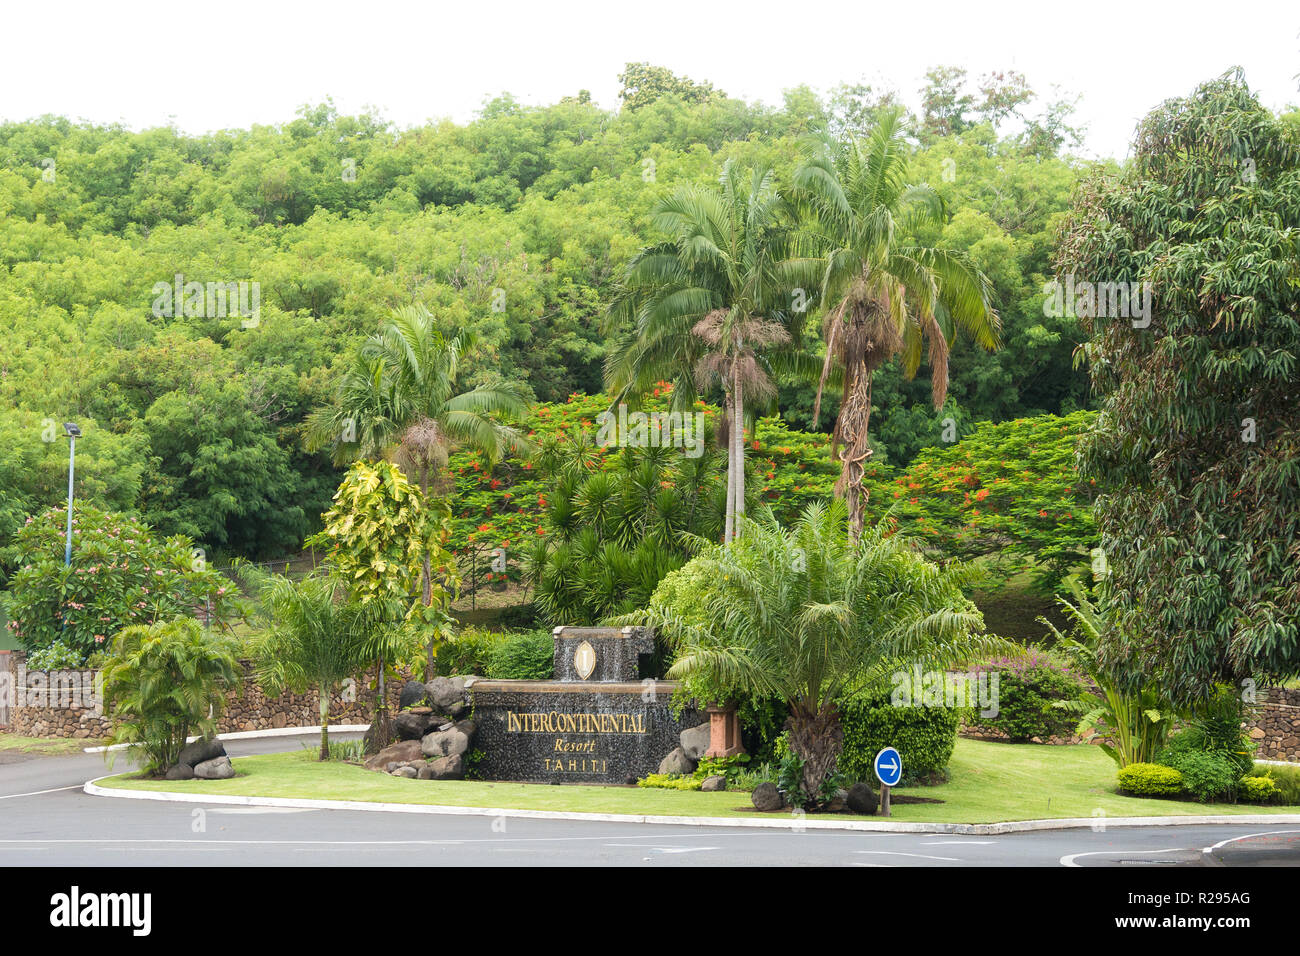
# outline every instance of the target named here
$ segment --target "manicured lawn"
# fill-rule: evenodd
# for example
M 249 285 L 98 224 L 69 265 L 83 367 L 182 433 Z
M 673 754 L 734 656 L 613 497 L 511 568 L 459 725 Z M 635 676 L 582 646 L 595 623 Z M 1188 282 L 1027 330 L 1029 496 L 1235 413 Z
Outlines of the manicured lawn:
M 8 733 L 0 733 L 0 751 L 14 751 L 55 755 L 80 753 L 85 748 L 101 745 L 104 741 L 92 738 L 77 739 L 25 737 Z
M 408 803 L 414 804 L 678 816 L 776 816 L 753 812 L 746 792 L 709 793 L 624 787 L 566 786 L 469 781 L 423 781 L 397 778 L 338 762 L 318 763 L 310 752 L 298 752 L 235 758 L 240 776 L 230 780 L 166 782 L 140 779 L 133 774 L 115 776 L 101 786 L 196 793 Z M 960 739 L 950 766 L 951 780 L 942 786 L 898 789 L 895 793 L 942 799 L 942 804 L 894 804 L 892 819 L 900 821 L 985 823 L 1012 820 L 1100 816 L 1099 809 L 1108 817 L 1300 812 L 1300 808 L 1197 803 L 1124 797 L 1114 793 L 1114 764 L 1099 751 L 1086 745 L 1066 746 L 1011 745 Z M 863 819 L 839 815 L 836 819 Z

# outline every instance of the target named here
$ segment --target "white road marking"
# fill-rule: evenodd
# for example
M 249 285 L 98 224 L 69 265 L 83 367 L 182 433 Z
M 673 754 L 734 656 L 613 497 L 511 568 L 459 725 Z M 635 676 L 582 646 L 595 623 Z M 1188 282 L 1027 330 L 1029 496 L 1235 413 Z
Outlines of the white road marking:
M 700 847 L 684 847 L 660 845 L 656 846 L 648 846 L 644 844 L 630 844 L 606 843 L 605 847 L 616 848 L 633 848 L 641 850 L 651 849 L 661 853 L 687 853 L 719 850 L 723 848 L 706 846 Z
M 83 788 L 81 784 L 69 786 L 25 793 L 2 795 L 0 799 L 9 799 L 33 796 L 43 794 L 75 789 L 79 790 Z
M 994 845 L 999 841 L 987 840 L 989 841 L 969 840 L 949 840 L 945 841 L 925 841 L 919 845 L 930 846 L 953 845 Z
M 1104 855 L 1139 854 L 1150 855 L 1174 852 L 1182 852 L 1186 848 L 1168 848 L 1156 850 L 1123 850 L 1119 849 L 1078 853 L 1062 856 L 1059 861 L 1060 865 L 1068 867 L 1079 867 L 1079 863 L 1073 862 L 1082 857 L 1094 855 Z
M 876 854 L 895 855 L 951 862 L 961 862 L 960 858 L 954 858 L 902 852 L 900 851 L 874 850 L 856 850 L 855 853 L 866 854 Z
M 1300 830 L 1278 830 L 1274 831 L 1267 831 L 1240 836 L 1224 840 L 1211 846 L 1202 849 L 1202 854 L 1209 854 L 1218 849 L 1228 844 L 1257 837 L 1290 833 L 1300 833 Z

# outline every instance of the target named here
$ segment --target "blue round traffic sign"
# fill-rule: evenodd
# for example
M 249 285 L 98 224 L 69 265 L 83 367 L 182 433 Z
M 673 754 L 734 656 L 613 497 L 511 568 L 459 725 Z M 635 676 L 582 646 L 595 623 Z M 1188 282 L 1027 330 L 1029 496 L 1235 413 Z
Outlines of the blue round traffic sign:
M 892 787 L 897 785 L 901 779 L 902 773 L 902 761 L 899 753 L 894 747 L 884 747 L 876 756 L 873 764 L 875 773 L 880 782 L 884 785 Z

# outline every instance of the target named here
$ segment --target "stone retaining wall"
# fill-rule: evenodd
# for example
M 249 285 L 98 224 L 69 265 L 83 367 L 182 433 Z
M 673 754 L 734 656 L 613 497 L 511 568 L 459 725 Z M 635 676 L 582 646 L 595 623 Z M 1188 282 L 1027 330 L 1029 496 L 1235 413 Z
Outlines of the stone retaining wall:
M 1255 756 L 1260 759 L 1300 762 L 1300 690 L 1288 690 L 1273 688 L 1260 695 L 1266 697 L 1251 727 L 1250 736 L 1256 742 L 1258 749 Z
M 108 735 L 109 725 L 103 713 L 99 671 L 73 670 L 47 672 L 27 671 L 23 653 L 10 653 L 8 671 L 0 674 L 0 693 L 11 699 L 9 731 L 17 735 L 37 737 L 100 738 Z M 240 689 L 226 692 L 226 704 L 218 721 L 219 733 L 320 725 L 317 695 L 284 693 L 273 699 L 264 694 L 252 675 L 252 664 L 244 661 L 245 676 Z M 330 723 L 369 723 L 374 698 L 373 675 L 368 673 L 331 696 Z M 396 711 L 402 679 L 390 680 L 386 694 L 390 708 Z

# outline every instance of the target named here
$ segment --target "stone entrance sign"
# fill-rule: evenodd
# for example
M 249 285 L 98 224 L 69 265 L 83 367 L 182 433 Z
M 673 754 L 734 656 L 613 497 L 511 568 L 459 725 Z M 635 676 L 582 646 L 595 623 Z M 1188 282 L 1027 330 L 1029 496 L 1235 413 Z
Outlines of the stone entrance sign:
M 640 627 L 610 628 L 557 627 L 554 632 L 554 681 L 470 680 L 465 685 L 472 702 L 476 729 L 474 748 L 479 754 L 476 772 L 485 779 L 529 781 L 623 783 L 655 771 L 664 756 L 678 746 L 681 730 L 699 724 L 700 716 L 690 708 L 674 718 L 669 702 L 677 683 L 637 679 L 654 650 L 653 630 Z
M 590 683 L 585 685 L 555 681 L 497 681 L 475 680 L 466 684 L 473 703 L 476 730 L 474 746 L 481 754 L 476 770 L 485 779 L 543 782 L 592 782 L 621 784 L 654 771 L 665 754 L 676 748 L 681 731 L 698 723 L 700 716 L 687 709 L 679 720 L 672 715 L 668 702 L 677 684 L 663 681 Z

